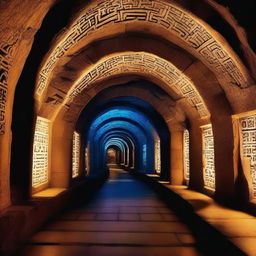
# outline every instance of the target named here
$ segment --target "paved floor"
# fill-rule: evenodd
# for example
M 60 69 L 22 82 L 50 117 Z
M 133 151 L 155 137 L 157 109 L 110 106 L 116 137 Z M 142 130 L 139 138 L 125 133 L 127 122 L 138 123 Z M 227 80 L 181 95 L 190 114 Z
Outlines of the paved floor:
M 189 229 L 179 221 L 178 217 L 169 209 L 156 196 L 147 186 L 140 182 L 133 179 L 130 175 L 119 169 L 111 168 L 110 178 L 97 194 L 90 204 L 67 212 L 51 223 L 46 226 L 32 237 L 27 246 L 18 255 L 27 256 L 73 256 L 77 255 L 110 256 L 195 256 L 201 255 L 195 247 L 195 241 Z
M 230 209 L 221 205 L 217 203 L 211 198 L 201 193 L 195 191 L 189 190 L 184 186 L 180 186 L 166 185 L 166 186 L 179 195 L 191 204 L 197 214 L 200 216 L 218 230 L 234 244 L 239 248 L 245 252 L 249 256 L 256 256 L 256 220 L 255 216 L 236 210 Z

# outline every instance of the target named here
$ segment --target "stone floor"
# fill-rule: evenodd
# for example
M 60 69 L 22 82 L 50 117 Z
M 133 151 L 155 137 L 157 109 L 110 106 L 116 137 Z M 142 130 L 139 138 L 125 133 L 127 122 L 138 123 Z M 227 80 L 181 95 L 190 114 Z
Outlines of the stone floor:
M 165 185 L 192 205 L 196 213 L 213 226 L 232 242 L 234 244 L 243 251 L 249 256 L 256 256 L 256 218 L 249 214 L 239 211 L 227 208 L 217 203 L 211 198 L 201 193 L 195 191 L 189 190 L 184 186 L 179 186 Z
M 121 170 L 116 168 L 112 168 L 109 179 L 89 204 L 65 212 L 54 221 L 45 226 L 31 238 L 27 245 L 20 251 L 19 256 L 73 256 L 77 255 L 110 256 L 195 256 L 201 255 L 197 250 L 195 246 L 195 241 L 189 229 L 180 221 L 173 211 L 166 207 L 146 185 L 134 179 L 128 174 Z

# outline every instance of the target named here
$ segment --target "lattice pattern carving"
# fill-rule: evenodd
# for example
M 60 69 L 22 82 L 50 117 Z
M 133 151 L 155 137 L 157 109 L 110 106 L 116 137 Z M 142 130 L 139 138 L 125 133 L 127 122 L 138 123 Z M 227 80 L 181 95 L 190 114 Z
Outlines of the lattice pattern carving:
M 241 156 L 244 158 L 249 158 L 250 162 L 250 173 L 252 180 L 252 194 L 254 199 L 256 199 L 256 115 L 252 115 L 246 117 L 240 118 L 241 143 L 242 146 L 241 151 Z
M 46 87 L 49 74 L 53 69 L 59 59 L 66 54 L 67 51 L 86 36 L 101 28 L 105 27 L 109 24 L 120 23 L 125 23 L 137 21 L 154 25 L 166 29 L 174 36 L 178 38 L 187 44 L 207 66 L 214 70 L 219 77 L 224 81 L 236 86 L 243 87 L 247 86 L 246 78 L 241 71 L 241 64 L 238 64 L 236 60 L 232 58 L 216 39 L 208 32 L 206 27 L 202 24 L 191 14 L 167 1 L 161 0 L 110 0 L 98 3 L 93 8 L 89 9 L 74 22 L 65 37 L 55 48 L 43 66 L 39 75 L 37 85 L 37 94 L 41 95 Z
M 74 132 L 73 135 L 73 145 L 72 162 L 72 178 L 79 176 L 79 169 L 80 153 L 80 134 L 76 132 Z
M 5 119 L 6 103 L 7 99 L 8 81 L 9 73 L 13 60 L 13 54 L 14 46 L 17 42 L 17 39 L 11 38 L 6 42 L 0 42 L 0 135 L 3 135 L 5 132 Z
M 215 171 L 214 152 L 214 140 L 212 128 L 212 127 L 208 125 L 203 127 L 202 126 L 203 150 L 203 160 L 204 180 L 204 184 L 206 188 L 213 190 L 215 190 Z
M 161 146 L 159 138 L 155 143 L 155 167 L 156 173 L 160 174 L 161 172 Z
M 173 65 L 167 61 L 154 55 L 145 53 L 134 53 L 130 52 L 132 53 L 121 54 L 117 56 L 115 55 L 101 62 L 86 73 L 81 80 L 76 83 L 73 88 L 68 95 L 68 104 L 75 97 L 78 95 L 91 84 L 97 80 L 111 75 L 129 73 L 146 74 L 144 73 L 150 74 L 164 81 L 179 95 L 186 98 L 191 105 L 196 108 L 199 113 L 200 117 L 209 116 L 209 112 L 202 99 L 195 87 L 189 79 Z
M 33 146 L 33 155 L 32 176 L 32 185 L 33 187 L 37 187 L 48 182 L 48 157 L 49 151 L 48 147 L 49 137 L 49 121 L 46 119 L 39 117 L 37 117 L 36 125 L 35 130 Z
M 184 169 L 184 178 L 186 182 L 188 182 L 190 177 L 190 163 L 189 146 L 189 132 L 186 128 L 184 131 L 183 138 L 183 144 L 184 148 L 183 149 L 184 154 L 183 152 Z

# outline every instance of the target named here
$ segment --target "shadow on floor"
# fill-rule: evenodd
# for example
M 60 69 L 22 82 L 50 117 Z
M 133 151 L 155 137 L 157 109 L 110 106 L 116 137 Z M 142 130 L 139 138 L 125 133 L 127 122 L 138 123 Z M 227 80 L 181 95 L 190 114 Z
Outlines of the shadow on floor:
M 190 228 L 193 234 L 196 239 L 196 244 L 198 248 L 204 255 L 211 256 L 221 255 L 236 256 L 244 256 L 248 254 L 246 254 L 232 243 L 222 234 L 212 226 L 195 213 L 191 205 L 177 194 L 172 191 L 156 181 L 156 180 L 152 178 L 135 171 L 131 172 L 137 179 L 149 185 L 157 194 L 159 198 L 167 204 L 169 208 L 173 210 L 181 220 L 184 223 Z M 200 202 L 196 202 L 202 207 L 206 206 Z

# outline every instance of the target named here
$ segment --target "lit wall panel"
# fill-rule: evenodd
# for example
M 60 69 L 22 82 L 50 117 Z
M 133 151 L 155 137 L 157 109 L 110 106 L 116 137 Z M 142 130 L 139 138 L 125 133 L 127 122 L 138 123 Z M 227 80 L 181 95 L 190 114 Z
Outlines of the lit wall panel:
M 215 190 L 215 175 L 214 146 L 214 140 L 213 133 L 211 125 L 201 127 L 202 131 L 203 155 L 203 166 L 204 180 L 204 184 L 206 188 L 211 190 Z
M 161 172 L 161 155 L 160 140 L 158 139 L 155 143 L 155 167 L 156 173 L 160 174 Z
M 49 121 L 46 119 L 39 117 L 37 117 L 37 121 L 36 122 L 34 138 L 33 147 L 33 154 L 32 175 L 32 185 L 33 187 L 37 187 L 48 182 L 48 164 L 49 146 L 48 148 L 49 140 Z
M 188 182 L 190 177 L 190 167 L 189 150 L 189 132 L 186 128 L 184 131 L 183 138 L 183 142 L 184 150 L 183 148 L 184 152 L 183 154 L 184 160 L 183 158 L 184 164 L 184 178 L 186 182 Z
M 72 178 L 74 178 L 78 176 L 79 174 L 79 169 L 80 153 L 80 137 L 79 133 L 75 132 L 73 134 L 73 143 L 72 160 Z
M 256 200 L 256 115 L 251 115 L 249 116 L 240 118 L 239 120 L 240 125 L 240 129 L 241 151 L 241 155 L 243 167 L 244 171 L 248 171 L 248 172 L 250 176 L 250 182 L 251 184 L 249 186 L 251 191 L 251 197 Z M 245 162 L 249 163 L 247 166 Z

